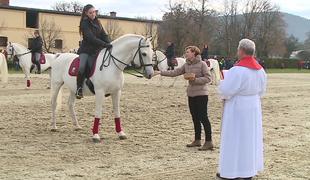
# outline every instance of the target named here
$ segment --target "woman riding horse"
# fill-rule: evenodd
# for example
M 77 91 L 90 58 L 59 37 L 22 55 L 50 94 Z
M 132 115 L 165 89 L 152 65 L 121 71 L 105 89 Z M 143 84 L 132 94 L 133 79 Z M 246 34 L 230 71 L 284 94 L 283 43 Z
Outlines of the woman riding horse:
M 34 33 L 35 38 L 33 40 L 31 44 L 30 49 L 32 56 L 32 60 L 34 61 L 32 61 L 37 67 L 37 74 L 41 74 L 41 66 L 40 61 L 42 50 L 42 48 L 43 44 L 42 39 L 38 30 L 35 30 Z M 33 65 L 30 71 L 31 72 L 34 67 Z
M 76 98 L 80 100 L 83 96 L 83 84 L 86 76 L 85 71 L 88 65 L 88 69 L 89 66 L 94 59 L 97 59 L 95 57 L 101 49 L 105 48 L 109 49 L 112 48 L 111 41 L 104 29 L 102 25 L 96 15 L 96 11 L 93 5 L 87 4 L 89 5 L 84 6 L 80 22 L 79 31 L 83 38 L 81 45 L 78 51 L 80 62 L 79 70 L 77 78 L 77 85 Z
M 167 58 L 167 62 L 169 67 L 169 70 L 174 70 L 175 63 L 174 65 L 173 61 L 175 57 L 175 47 L 174 43 L 170 42 L 167 43 L 168 46 L 166 50 L 165 54 Z

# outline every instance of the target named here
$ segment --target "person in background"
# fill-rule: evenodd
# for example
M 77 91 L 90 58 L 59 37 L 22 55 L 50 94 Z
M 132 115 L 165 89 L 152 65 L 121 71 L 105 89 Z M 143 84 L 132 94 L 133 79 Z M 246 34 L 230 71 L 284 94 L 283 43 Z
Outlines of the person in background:
M 37 67 L 37 74 L 41 74 L 41 66 L 40 61 L 42 50 L 43 42 L 39 32 L 39 30 L 35 30 L 34 33 L 34 37 L 35 37 L 32 42 L 30 46 L 30 50 L 32 55 L 33 62 Z
M 209 47 L 208 49 L 208 44 L 205 44 L 201 55 L 202 56 L 202 60 L 205 61 L 209 60 L 208 59 L 208 51 Z
M 169 41 L 168 43 L 167 41 L 167 46 L 168 44 L 165 54 L 167 58 L 167 62 L 169 67 L 169 70 L 174 70 L 174 69 L 175 64 L 174 66 L 173 61 L 175 58 L 175 47 L 174 43 L 173 43 Z
M 189 84 L 187 90 L 188 102 L 190 111 L 194 125 L 195 134 L 195 138 L 193 142 L 185 146 L 190 147 L 201 147 L 201 131 L 202 129 L 201 124 L 203 125 L 205 133 L 205 143 L 201 148 L 197 149 L 201 151 L 211 150 L 213 149 L 211 125 L 208 116 L 208 85 L 211 81 L 211 76 L 210 71 L 205 62 L 202 61 L 199 48 L 195 46 L 190 46 L 186 48 L 186 53 L 185 55 L 186 59 L 186 63 L 181 67 L 174 70 L 168 71 L 161 71 L 163 72 L 156 71 L 155 75 L 159 74 L 163 76 L 174 77 L 185 74 L 186 75 L 191 75 L 191 77 L 185 77 Z
M 221 71 L 225 69 L 225 62 L 224 58 L 221 58 L 219 61 L 219 66 Z

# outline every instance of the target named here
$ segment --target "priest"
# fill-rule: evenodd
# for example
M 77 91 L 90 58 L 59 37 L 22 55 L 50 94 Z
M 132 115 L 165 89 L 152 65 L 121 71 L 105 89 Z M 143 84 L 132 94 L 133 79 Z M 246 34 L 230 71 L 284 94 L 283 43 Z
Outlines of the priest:
M 258 64 L 254 56 L 255 52 L 255 43 L 251 40 L 247 39 L 243 39 L 239 42 L 238 51 L 238 55 L 239 61 L 226 73 L 223 81 L 221 81 L 219 88 L 219 92 L 224 101 L 224 110 L 222 119 L 221 142 L 220 147 L 219 172 L 216 176 L 220 179 L 252 179 L 258 172 L 263 170 L 263 140 L 262 117 L 261 99 L 266 90 L 267 77 L 265 72 L 261 65 Z

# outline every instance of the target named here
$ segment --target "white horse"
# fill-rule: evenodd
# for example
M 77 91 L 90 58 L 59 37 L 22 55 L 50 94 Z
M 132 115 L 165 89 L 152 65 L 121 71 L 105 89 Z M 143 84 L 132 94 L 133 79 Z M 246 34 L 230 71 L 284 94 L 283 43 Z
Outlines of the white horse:
M 139 35 L 133 35 L 129 34 L 121 37 L 112 42 L 113 48 L 109 52 L 105 49 L 101 50 L 97 58 L 94 74 L 90 79 L 94 85 L 95 95 L 95 118 L 93 128 L 93 142 L 100 142 L 99 129 L 100 118 L 102 117 L 103 103 L 106 95 L 111 95 L 113 103 L 113 110 L 115 117 L 115 129 L 120 139 L 126 139 L 126 136 L 121 126 L 120 113 L 120 104 L 121 92 L 124 82 L 123 72 L 124 68 L 132 63 L 138 67 L 142 67 L 144 76 L 150 79 L 154 72 L 152 65 L 152 53 L 153 55 L 151 40 Z M 53 131 L 57 129 L 56 124 L 56 118 L 55 116 L 57 104 L 61 98 L 57 97 L 59 92 L 63 84 L 69 87 L 70 93 L 68 104 L 72 120 L 78 130 L 80 127 L 74 109 L 76 86 L 76 77 L 70 76 L 68 72 L 73 59 L 77 58 L 79 55 L 68 53 L 63 53 L 52 63 L 52 76 L 51 80 L 52 84 L 52 119 L 51 130 Z M 85 83 L 84 84 L 84 95 L 93 95 Z
M 3 53 L 0 53 L 0 72 L 2 83 L 5 83 L 5 85 L 8 81 L 8 72 L 7 61 Z
M 28 89 L 31 85 L 30 76 L 30 71 L 31 67 L 33 64 L 31 60 L 31 51 L 22 45 L 17 43 L 12 43 L 10 42 L 7 47 L 8 57 L 12 57 L 17 56 L 19 60 L 19 64 L 25 75 L 25 77 L 27 81 L 27 87 Z M 48 54 L 44 54 L 45 56 L 45 60 L 46 60 L 45 64 L 41 64 L 41 72 L 43 72 L 51 68 L 51 61 L 53 61 L 56 57 L 56 55 L 47 53 Z
M 155 64 L 161 72 L 162 71 L 167 71 L 169 68 L 167 61 L 167 57 L 165 56 L 163 52 L 156 50 L 155 52 L 154 50 L 153 58 L 154 58 L 153 60 Z M 177 58 L 176 59 L 178 64 L 174 67 L 177 68 L 182 67 L 186 62 L 187 61 L 183 58 L 179 57 Z M 174 81 L 173 82 L 169 87 L 173 87 L 174 86 L 176 82 L 178 77 L 175 77 Z M 160 83 L 161 85 L 163 81 L 163 77 L 161 76 L 160 76 Z
M 207 62 L 209 69 L 211 73 L 211 78 L 212 80 L 210 84 L 213 85 L 219 85 L 220 80 L 223 79 L 222 74 L 221 75 L 219 64 L 217 60 L 213 59 L 208 59 Z
M 212 80 L 210 84 L 213 85 L 218 85 L 220 81 L 222 78 L 218 61 L 214 59 L 208 59 L 208 66 L 211 73 L 211 78 Z M 167 63 L 167 59 L 165 55 L 160 51 L 155 51 L 154 54 L 154 59 L 155 63 L 160 71 L 164 71 L 168 70 L 169 67 Z M 176 58 L 178 62 L 178 66 L 174 67 L 177 68 L 178 68 L 182 66 L 186 63 L 186 60 L 183 58 Z M 177 80 L 177 76 L 174 81 L 170 86 L 171 87 L 173 87 Z M 162 84 L 162 77 L 160 77 L 160 81 Z

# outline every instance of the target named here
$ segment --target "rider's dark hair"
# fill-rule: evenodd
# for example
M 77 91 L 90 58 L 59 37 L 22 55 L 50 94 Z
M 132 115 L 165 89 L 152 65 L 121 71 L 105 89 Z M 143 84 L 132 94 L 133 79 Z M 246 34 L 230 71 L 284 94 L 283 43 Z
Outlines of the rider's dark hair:
M 79 33 L 82 34 L 82 21 L 87 18 L 88 18 L 87 13 L 91 8 L 94 8 L 94 6 L 90 4 L 86 4 L 88 5 L 84 6 L 81 17 L 80 22 L 79 29 Z M 102 24 L 101 23 L 98 19 L 97 16 L 94 20 L 94 24 L 95 23 L 101 28 L 102 28 Z
M 39 30 L 35 30 L 34 33 L 35 34 L 41 35 L 40 34 Z

